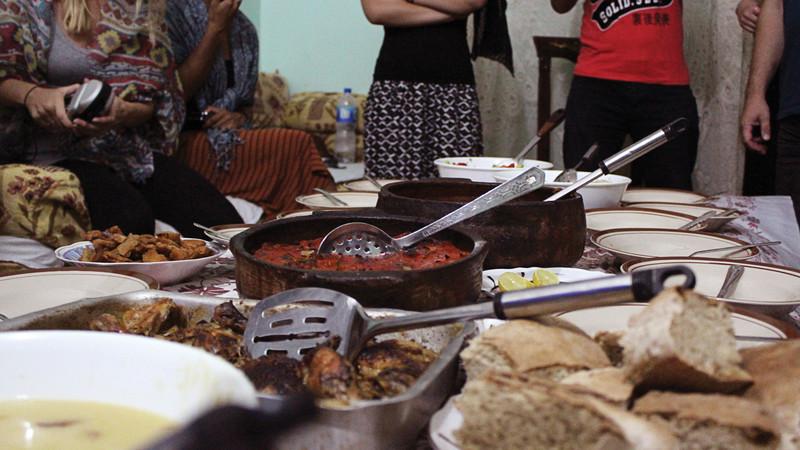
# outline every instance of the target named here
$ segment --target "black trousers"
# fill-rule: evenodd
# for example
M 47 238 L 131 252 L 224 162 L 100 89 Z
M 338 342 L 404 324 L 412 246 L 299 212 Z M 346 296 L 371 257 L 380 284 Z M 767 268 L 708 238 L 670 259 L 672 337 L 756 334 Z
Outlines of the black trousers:
M 154 233 L 154 222 L 156 218 L 173 226 L 185 237 L 205 238 L 203 232 L 192 225 L 194 221 L 208 226 L 243 222 L 234 208 L 220 192 L 200 175 L 173 158 L 159 154 L 154 154 L 155 172 L 143 185 L 130 183 L 106 166 L 79 160 L 64 160 L 54 164 L 74 172 L 81 183 L 94 229 L 104 229 L 117 224 L 125 233 L 150 234 Z
M 776 174 L 775 187 L 776 195 L 787 195 L 791 196 L 794 206 L 794 210 L 798 223 L 800 223 L 800 115 L 795 115 L 781 120 L 777 138 Z
M 608 80 L 577 76 L 573 80 L 567 103 L 567 112 L 564 142 L 564 162 L 567 167 L 575 165 L 590 146 L 597 141 L 599 145 L 598 161 L 606 158 L 621 150 L 626 136 L 630 135 L 635 142 L 682 116 L 689 120 L 689 129 L 681 137 L 655 150 L 633 163 L 632 172 L 633 185 L 641 186 L 692 189 L 691 175 L 696 159 L 699 134 L 696 102 L 689 86 L 668 86 Z M 596 170 L 596 166 L 583 168 Z

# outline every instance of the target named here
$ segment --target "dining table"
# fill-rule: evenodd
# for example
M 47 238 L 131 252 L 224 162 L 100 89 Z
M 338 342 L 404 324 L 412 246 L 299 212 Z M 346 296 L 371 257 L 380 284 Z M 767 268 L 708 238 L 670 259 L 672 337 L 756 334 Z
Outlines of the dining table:
M 718 233 L 752 243 L 780 241 L 780 245 L 762 248 L 752 261 L 796 268 L 800 268 L 800 229 L 793 213 L 791 198 L 784 196 L 743 196 L 721 195 L 712 198 L 711 203 L 715 206 L 735 209 L 740 212 L 740 217 L 728 223 Z M 231 253 L 228 251 L 191 278 L 175 285 L 162 287 L 168 291 L 226 298 L 239 298 L 235 278 L 235 262 Z M 583 256 L 573 267 L 582 269 L 614 273 L 619 272 L 619 261 L 611 254 L 592 244 L 588 231 Z M 800 328 L 800 307 L 786 318 Z

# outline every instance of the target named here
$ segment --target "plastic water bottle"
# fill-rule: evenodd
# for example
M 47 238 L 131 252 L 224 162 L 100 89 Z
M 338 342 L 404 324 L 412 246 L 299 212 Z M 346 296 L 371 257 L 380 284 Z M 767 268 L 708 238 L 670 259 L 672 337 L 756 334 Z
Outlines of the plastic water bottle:
M 357 110 L 354 97 L 351 94 L 351 88 L 345 88 L 344 93 L 337 102 L 336 109 L 336 130 L 334 152 L 337 159 L 343 163 L 351 163 L 355 162 L 356 152 L 356 134 Z

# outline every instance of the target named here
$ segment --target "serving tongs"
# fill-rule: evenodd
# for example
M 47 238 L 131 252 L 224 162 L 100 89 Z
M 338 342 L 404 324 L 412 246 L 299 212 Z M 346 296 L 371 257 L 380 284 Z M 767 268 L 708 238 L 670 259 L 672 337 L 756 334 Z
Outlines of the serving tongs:
M 321 241 L 317 251 L 318 255 L 333 254 L 367 257 L 379 257 L 398 252 L 463 221 L 531 192 L 544 185 L 545 175 L 541 169 L 534 167 L 503 183 L 447 215 L 401 238 L 394 238 L 376 226 L 362 222 L 353 222 L 344 224 L 330 231 Z
M 245 344 L 251 356 L 255 358 L 274 353 L 280 353 L 295 359 L 301 359 L 305 353 L 335 337 L 339 338 L 337 351 L 349 360 L 353 359 L 372 337 L 386 333 L 486 318 L 515 319 L 615 304 L 630 301 L 648 301 L 662 290 L 667 279 L 677 275 L 684 275 L 683 288 L 694 288 L 695 277 L 692 271 L 683 265 L 638 271 L 628 274 L 573 283 L 501 293 L 496 296 L 493 301 L 427 312 L 418 312 L 391 318 L 371 319 L 357 301 L 344 293 L 321 288 L 302 288 L 285 291 L 262 300 L 251 310 L 244 335 Z
M 688 127 L 688 120 L 684 118 L 679 118 L 648 136 L 642 139 L 604 160 L 599 163 L 600 168 L 578 180 L 578 181 L 544 200 L 547 201 L 555 201 L 564 197 L 580 189 L 601 177 L 609 174 L 627 165 L 657 148 L 681 135 Z

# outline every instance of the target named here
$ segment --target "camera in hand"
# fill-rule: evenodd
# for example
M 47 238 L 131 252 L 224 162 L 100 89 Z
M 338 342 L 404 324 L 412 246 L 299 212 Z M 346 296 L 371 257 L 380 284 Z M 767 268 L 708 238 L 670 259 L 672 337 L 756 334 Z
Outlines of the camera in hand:
M 212 113 L 208 111 L 201 111 L 191 110 L 187 112 L 186 117 L 183 128 L 183 131 L 189 131 L 200 130 L 204 128 L 204 124 L 208 119 Z
M 80 88 L 70 97 L 65 109 L 69 118 L 74 120 L 79 118 L 88 122 L 95 118 L 108 114 L 110 110 L 113 98 L 113 92 L 110 86 L 98 80 L 89 80 L 80 86 Z

